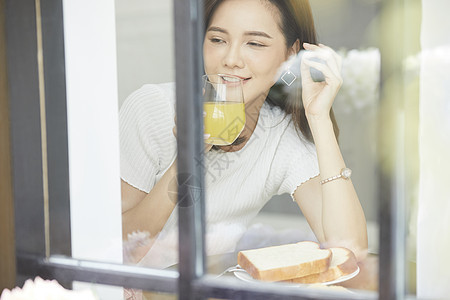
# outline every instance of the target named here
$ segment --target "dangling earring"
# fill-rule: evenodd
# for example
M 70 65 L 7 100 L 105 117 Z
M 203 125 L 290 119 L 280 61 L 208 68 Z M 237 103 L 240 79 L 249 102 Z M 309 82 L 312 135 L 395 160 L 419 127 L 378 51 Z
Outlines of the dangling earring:
M 290 66 L 288 66 L 286 70 L 281 77 L 281 79 L 287 86 L 291 86 L 293 82 L 297 79 L 297 76 L 290 70 Z

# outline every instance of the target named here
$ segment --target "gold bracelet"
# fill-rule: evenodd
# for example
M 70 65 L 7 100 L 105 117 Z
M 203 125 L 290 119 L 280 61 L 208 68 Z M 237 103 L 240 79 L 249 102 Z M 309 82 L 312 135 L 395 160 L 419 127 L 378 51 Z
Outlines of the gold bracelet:
M 336 175 L 332 177 L 325 179 L 321 181 L 320 182 L 321 186 L 322 185 L 326 183 L 340 178 L 347 180 L 351 177 L 352 172 L 351 169 L 347 168 L 343 168 L 340 173 L 339 175 Z

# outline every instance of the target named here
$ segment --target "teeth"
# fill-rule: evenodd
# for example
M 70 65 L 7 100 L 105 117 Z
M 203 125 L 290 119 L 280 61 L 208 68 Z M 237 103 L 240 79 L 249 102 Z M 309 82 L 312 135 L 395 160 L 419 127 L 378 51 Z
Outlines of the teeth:
M 223 76 L 222 78 L 226 81 L 231 82 L 239 82 L 240 80 L 240 79 L 232 77 Z

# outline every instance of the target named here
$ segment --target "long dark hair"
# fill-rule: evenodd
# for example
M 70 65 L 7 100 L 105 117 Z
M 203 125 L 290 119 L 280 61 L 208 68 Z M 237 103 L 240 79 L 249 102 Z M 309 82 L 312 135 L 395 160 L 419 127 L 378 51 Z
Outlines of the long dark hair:
M 314 24 L 311 8 L 308 0 L 266 0 L 277 8 L 280 12 L 281 20 L 280 29 L 284 36 L 286 41 L 286 47 L 291 47 L 298 39 L 300 42 L 300 50 L 304 50 L 303 43 L 317 44 L 317 36 Z M 279 85 L 275 84 L 270 90 L 266 100 L 270 105 L 279 107 L 284 111 L 286 115 L 291 114 L 296 130 L 301 132 L 304 138 L 313 144 L 313 137 L 306 117 L 301 94 L 301 89 L 290 88 L 288 93 L 284 88 Z M 209 25 L 212 17 L 215 11 L 224 0 L 204 0 L 204 18 L 205 30 Z M 329 114 L 333 124 L 334 133 L 338 139 L 339 131 L 332 108 Z

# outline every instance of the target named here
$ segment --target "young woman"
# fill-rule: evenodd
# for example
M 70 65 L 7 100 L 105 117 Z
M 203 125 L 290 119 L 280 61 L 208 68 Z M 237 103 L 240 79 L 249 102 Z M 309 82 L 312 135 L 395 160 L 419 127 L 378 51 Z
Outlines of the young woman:
M 207 253 L 214 254 L 233 251 L 250 221 L 273 195 L 289 193 L 298 204 L 320 243 L 332 246 L 339 245 L 351 248 L 360 259 L 367 248 L 367 237 L 365 217 L 342 157 L 336 137 L 337 129 L 331 109 L 333 101 L 342 83 L 340 72 L 341 59 L 331 48 L 317 43 L 311 11 L 308 0 L 206 0 L 205 5 L 205 34 L 203 48 L 205 74 L 224 74 L 242 77 L 246 110 L 246 125 L 239 138 L 230 146 L 206 146 L 205 167 L 207 242 Z M 135 261 L 147 266 L 164 267 L 177 262 L 177 217 L 176 202 L 172 191 L 176 191 L 176 140 L 173 133 L 175 96 L 173 84 L 144 85 L 129 97 L 121 108 L 121 160 L 124 237 L 138 231 L 148 233 L 152 242 L 137 249 Z M 286 87 L 292 94 L 281 97 L 275 85 L 282 64 L 301 50 L 307 50 L 300 67 L 301 79 L 296 79 L 302 86 L 301 90 Z M 311 78 L 310 68 L 315 68 L 323 73 L 325 80 L 318 83 Z

